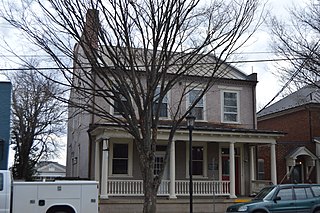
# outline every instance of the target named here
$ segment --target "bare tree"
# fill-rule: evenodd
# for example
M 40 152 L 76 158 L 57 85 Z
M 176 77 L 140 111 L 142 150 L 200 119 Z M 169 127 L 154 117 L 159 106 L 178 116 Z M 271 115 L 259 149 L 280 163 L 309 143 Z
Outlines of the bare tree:
M 14 158 L 14 163 L 12 168 L 14 178 L 19 179 L 31 179 L 35 172 L 34 167 L 40 160 L 47 159 L 58 156 L 62 146 L 59 137 L 65 134 L 65 112 L 60 102 L 55 99 L 55 96 L 60 96 L 62 91 L 58 86 L 34 71 L 23 71 L 21 70 L 10 76 L 10 78 L 13 84 L 12 105 L 12 142 L 15 153 Z
M 260 24 L 263 17 L 257 0 L 239 0 L 202 2 L 198 0 L 160 0 L 86 1 L 69 0 L 61 1 L 46 1 L 35 0 L 23 2 L 18 8 L 17 4 L 3 7 L 2 15 L 9 23 L 25 32 L 31 42 L 39 47 L 55 61 L 56 65 L 65 77 L 71 87 L 73 96 L 67 101 L 71 107 L 77 108 L 98 116 L 107 122 L 118 125 L 132 135 L 140 157 L 140 167 L 144 183 L 144 213 L 156 212 L 156 196 L 162 177 L 165 165 L 168 160 L 172 141 L 175 133 L 183 121 L 217 79 L 223 77 L 231 67 L 225 64 L 226 60 L 232 59 L 232 53 L 240 48 L 251 36 Z M 161 106 L 168 92 L 175 86 L 182 84 L 183 89 L 179 90 L 180 99 L 170 107 L 170 121 L 168 127 L 168 143 L 164 165 L 159 175 L 154 176 L 154 155 L 156 147 L 158 130 L 161 126 L 160 117 Z M 202 85 L 202 90 L 194 99 L 190 106 L 186 107 L 182 104 L 189 92 L 198 85 Z M 106 106 L 110 106 L 122 116 L 114 116 Z M 69 69 L 66 58 L 70 59 L 74 62 L 73 70 Z M 74 49 L 71 43 L 76 43 Z
M 289 21 L 280 20 L 273 16 L 270 22 L 273 38 L 271 42 L 271 46 L 278 56 L 286 60 L 285 62 L 279 65 L 278 74 L 283 81 L 284 86 L 288 88 L 288 92 L 295 90 L 306 84 L 314 84 L 319 81 L 320 55 L 320 41 L 319 43 L 320 29 L 319 21 L 320 15 L 320 2 L 317 0 L 313 0 L 304 7 L 293 6 L 289 9 L 290 19 Z

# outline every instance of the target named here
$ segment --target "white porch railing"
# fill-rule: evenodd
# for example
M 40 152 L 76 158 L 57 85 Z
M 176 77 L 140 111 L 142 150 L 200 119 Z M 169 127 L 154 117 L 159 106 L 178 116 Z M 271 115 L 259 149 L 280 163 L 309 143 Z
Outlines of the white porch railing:
M 143 180 L 108 180 L 108 196 L 143 196 Z M 229 195 L 230 190 L 229 189 L 230 181 L 211 181 L 193 180 L 193 194 L 196 196 L 209 196 L 214 194 L 217 196 L 225 196 Z M 175 196 L 185 196 L 189 195 L 189 180 L 176 180 L 175 185 Z M 170 180 L 163 180 L 159 188 L 158 192 L 158 196 L 164 196 L 169 195 L 169 188 Z

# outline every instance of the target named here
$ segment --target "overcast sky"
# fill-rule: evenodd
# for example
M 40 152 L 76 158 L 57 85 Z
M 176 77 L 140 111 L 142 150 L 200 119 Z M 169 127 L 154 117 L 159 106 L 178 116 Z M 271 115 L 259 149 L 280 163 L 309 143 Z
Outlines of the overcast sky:
M 275 64 L 273 63 L 262 62 L 256 63 L 251 63 L 237 64 L 235 66 L 245 73 L 250 74 L 254 72 L 258 74 L 257 96 L 258 109 L 262 107 L 272 99 L 277 93 L 281 88 L 278 81 L 272 73 L 276 73 Z M 264 24 L 261 29 L 258 31 L 247 45 L 243 51 L 243 53 L 248 53 L 241 56 L 243 60 L 254 60 L 273 59 L 276 57 L 269 51 L 271 51 L 269 47 L 270 39 L 268 30 Z M 267 4 L 267 8 L 270 8 L 273 14 L 284 19 L 286 18 L 286 9 L 294 4 L 299 5 L 303 5 L 308 2 L 313 0 L 268 0 Z M 21 37 L 16 34 L 9 25 L 5 24 L 0 20 L 0 38 L 4 38 L 8 43 L 13 44 L 17 44 L 22 40 Z M 9 61 L 15 59 L 12 57 L 5 59 L 1 56 L 2 62 L 0 68 L 15 68 L 19 66 L 13 64 Z M 21 54 L 31 54 L 24 45 L 20 45 L 14 48 L 21 48 Z M 1 50 L 0 54 L 5 54 L 5 51 Z M 3 80 L 4 78 L 0 76 L 0 80 Z
M 257 108 L 260 109 L 263 107 L 280 91 L 281 87 L 280 83 L 273 73 L 277 72 L 276 65 L 278 64 L 269 62 L 260 62 L 258 63 L 246 63 L 238 66 L 239 69 L 248 74 L 253 72 L 258 74 L 257 95 Z M 270 52 L 272 51 L 269 46 L 270 42 L 269 30 L 266 25 L 263 25 L 261 29 L 256 33 L 244 51 L 245 52 L 250 52 L 245 57 L 246 60 L 255 60 L 274 59 L 277 57 Z M 283 20 L 288 19 L 288 15 L 287 10 L 294 5 L 302 6 L 313 0 L 268 0 L 267 6 L 270 10 L 272 14 Z
M 252 62 L 252 63 L 237 64 L 236 67 L 247 74 L 256 73 L 258 74 L 257 96 L 257 108 L 260 109 L 272 99 L 278 92 L 281 88 L 279 81 L 272 73 L 277 73 L 275 63 L 265 62 L 256 63 Z M 263 26 L 254 36 L 243 51 L 243 53 L 248 53 L 243 55 L 243 60 L 254 60 L 275 59 L 275 56 L 271 52 L 269 47 L 270 39 L 268 30 L 264 24 Z M 294 4 L 303 6 L 304 4 L 313 0 L 268 0 L 267 7 L 270 8 L 272 13 L 277 16 L 286 19 L 287 15 L 286 9 Z M 25 46 L 21 44 L 21 37 L 19 37 L 9 25 L 0 20 L 0 38 L 4 38 L 8 43 L 16 48 L 21 49 L 21 54 L 31 54 Z M 0 45 L 0 57 L 1 59 L 0 68 L 15 68 L 20 67 L 10 62 L 15 57 L 4 58 L 3 55 L 7 55 L 5 50 L 3 50 Z M 0 71 L 0 81 L 5 80 Z M 58 161 L 64 164 L 65 160 L 64 158 Z M 20 45 L 15 45 L 20 43 Z

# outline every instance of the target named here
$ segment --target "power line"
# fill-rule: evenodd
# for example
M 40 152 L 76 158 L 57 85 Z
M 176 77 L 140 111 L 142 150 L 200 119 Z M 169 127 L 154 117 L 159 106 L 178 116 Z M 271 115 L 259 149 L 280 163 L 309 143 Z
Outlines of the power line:
M 295 60 L 304 59 L 302 58 L 296 58 L 292 59 L 268 59 L 250 60 L 242 60 L 226 62 L 228 64 L 233 64 L 250 63 L 262 63 L 269 62 L 288 61 Z M 64 68 L 58 67 L 38 67 L 40 68 L 32 67 L 25 67 L 27 68 L 22 67 L 20 68 L 0 68 L 0 71 L 10 71 L 29 70 L 52 70 L 69 69 L 73 69 L 73 67 L 62 67 Z M 198 63 L 194 65 L 215 65 L 215 63 L 213 62 L 211 63 Z M 143 67 L 146 65 L 142 65 L 140 66 L 136 66 L 137 68 L 139 67 Z M 81 67 L 84 68 L 92 68 L 90 67 Z M 178 65 L 180 64 L 176 64 L 176 66 Z
M 42 54 L 38 55 L 6 55 L 2 54 L 1 53 L 0 58 L 11 58 L 34 57 L 51 57 L 50 55 L 46 55 Z M 261 54 L 276 54 L 276 52 L 268 51 L 250 51 L 246 52 L 233 53 L 230 55 L 244 55 Z M 69 56 L 63 55 L 56 55 L 59 57 L 67 57 Z

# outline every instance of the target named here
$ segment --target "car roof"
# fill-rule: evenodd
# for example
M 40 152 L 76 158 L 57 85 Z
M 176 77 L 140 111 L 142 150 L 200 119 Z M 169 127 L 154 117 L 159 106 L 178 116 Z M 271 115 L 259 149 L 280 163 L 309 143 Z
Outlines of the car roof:
M 302 184 L 281 184 L 275 186 L 282 188 L 285 187 L 299 187 L 314 186 L 320 186 L 320 184 L 310 184 L 304 183 Z

